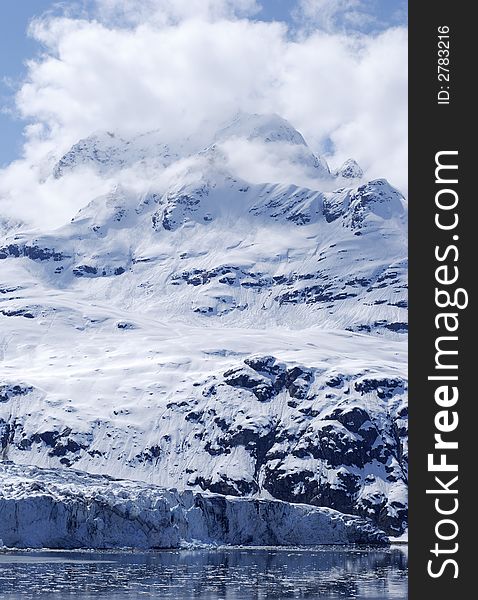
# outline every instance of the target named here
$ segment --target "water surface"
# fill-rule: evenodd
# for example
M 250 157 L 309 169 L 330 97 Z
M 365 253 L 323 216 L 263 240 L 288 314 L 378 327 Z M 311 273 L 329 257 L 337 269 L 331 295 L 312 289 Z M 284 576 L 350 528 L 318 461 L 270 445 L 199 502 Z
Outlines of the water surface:
M 141 553 L 135 552 L 67 552 L 45 551 L 12 552 L 0 554 L 0 600 L 60 600 L 73 598 L 81 600 L 134 600 L 138 599 L 211 600 L 351 599 L 358 600 L 407 600 L 407 549 L 395 547 L 383 549 L 357 548 L 329 546 L 312 549 L 286 549 L 282 548 L 195 550 L 168 551 Z

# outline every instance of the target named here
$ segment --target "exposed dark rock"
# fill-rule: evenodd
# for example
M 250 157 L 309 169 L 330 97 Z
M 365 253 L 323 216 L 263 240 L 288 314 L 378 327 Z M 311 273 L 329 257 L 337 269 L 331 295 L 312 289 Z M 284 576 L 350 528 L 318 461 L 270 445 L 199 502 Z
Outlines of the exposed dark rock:
M 130 322 L 123 321 L 119 321 L 116 325 L 118 329 L 127 330 L 133 330 L 137 328 L 135 324 Z
M 225 383 L 232 386 L 252 390 L 259 401 L 267 401 L 286 389 L 292 398 L 302 399 L 306 397 L 313 376 L 311 372 L 298 366 L 288 369 L 283 363 L 277 362 L 275 358 L 271 356 L 245 358 L 244 363 L 248 366 L 233 369 L 224 373 Z
M 31 311 L 32 310 L 27 308 L 23 308 L 21 309 L 6 309 L 0 310 L 0 314 L 2 314 L 5 316 L 10 317 L 15 316 L 19 316 L 30 319 L 34 319 L 36 315 Z
M 259 401 L 266 401 L 271 399 L 276 394 L 272 382 L 264 377 L 256 374 L 252 369 L 250 369 L 239 367 L 239 368 L 228 371 L 224 373 L 224 379 L 226 384 L 238 388 L 250 389 Z
M 56 262 L 72 257 L 49 248 L 42 248 L 36 245 L 18 244 L 9 244 L 1 248 L 0 249 L 0 259 L 4 259 L 10 257 L 19 257 L 23 256 L 36 261 L 43 261 L 52 260 Z
M 27 385 L 15 384 L 5 384 L 0 386 L 0 402 L 7 402 L 13 398 L 27 395 L 33 391 L 33 387 Z
M 257 492 L 258 488 L 257 484 L 253 481 L 248 482 L 241 479 L 234 479 L 223 475 L 220 480 L 215 481 L 199 476 L 194 479 L 192 485 L 196 485 L 200 487 L 204 490 L 219 494 L 239 497 L 242 496 L 247 496 Z
M 81 265 L 74 268 L 73 269 L 73 273 L 76 277 L 93 276 L 97 275 L 99 270 L 95 267 L 87 265 Z
M 135 460 L 141 464 L 144 463 L 151 463 L 160 457 L 162 453 L 160 445 L 154 445 L 147 448 L 143 451 L 135 456 Z
M 391 398 L 396 393 L 404 392 L 405 384 L 402 380 L 398 379 L 382 378 L 384 379 L 367 378 L 362 379 L 362 380 L 355 382 L 354 387 L 356 391 L 361 392 L 361 395 L 375 391 L 379 398 Z

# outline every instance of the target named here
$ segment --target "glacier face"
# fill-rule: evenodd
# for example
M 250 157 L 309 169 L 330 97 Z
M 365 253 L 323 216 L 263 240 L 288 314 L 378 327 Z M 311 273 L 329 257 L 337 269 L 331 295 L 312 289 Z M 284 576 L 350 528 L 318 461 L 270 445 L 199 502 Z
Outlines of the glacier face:
M 307 504 L 368 517 L 389 534 L 400 534 L 406 526 L 407 440 L 406 367 L 407 295 L 406 205 L 400 194 L 384 180 L 364 181 L 360 167 L 350 160 L 332 174 L 323 158 L 314 157 L 302 136 L 278 116 L 241 115 L 202 147 L 188 140 L 174 149 L 162 143 L 158 131 L 128 139 L 111 133 L 97 134 L 76 144 L 57 164 L 52 175 L 60 178 L 71 169 L 93 168 L 109 177 L 131 167 L 144 174 L 175 164 L 174 177 L 142 194 L 117 184 L 108 195 L 92 200 L 71 222 L 51 232 L 11 231 L 0 243 L 0 310 L 4 372 L 0 381 L 0 446 L 4 461 L 53 469 L 76 469 L 181 489 Z M 228 163 L 224 144 L 240 139 L 261 141 L 270 152 L 304 163 L 317 179 L 314 189 L 283 183 L 251 183 L 237 176 Z
M 268 545 L 303 545 L 359 543 L 386 544 L 387 537 L 366 520 L 327 509 L 263 499 L 237 498 L 164 489 L 154 486 L 72 471 L 47 470 L 34 467 L 21 468 L 10 464 L 0 464 L 0 541 L 8 547 L 31 548 L 51 547 L 58 548 L 177 548 L 187 544 Z

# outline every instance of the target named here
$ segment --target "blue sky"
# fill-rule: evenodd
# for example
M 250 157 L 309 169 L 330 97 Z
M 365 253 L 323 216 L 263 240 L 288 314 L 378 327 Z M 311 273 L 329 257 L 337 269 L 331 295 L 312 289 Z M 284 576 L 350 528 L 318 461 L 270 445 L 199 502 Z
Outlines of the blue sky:
M 10 114 L 3 112 L 12 108 L 14 90 L 25 75 L 24 61 L 36 54 L 38 47 L 37 43 L 26 35 L 29 22 L 33 18 L 51 7 L 52 0 L 5 0 L 1 3 L 0 12 L 0 104 L 2 108 L 0 115 L 0 165 L 5 164 L 17 156 L 21 148 L 22 140 L 21 132 L 24 124 Z
M 35 56 L 39 50 L 38 43 L 26 35 L 30 20 L 59 4 L 57 0 L 2 0 L 0 10 L 0 167 L 5 165 L 20 155 L 22 144 L 22 131 L 25 124 L 14 113 L 14 94 L 26 74 L 25 61 Z M 405 23 L 407 0 L 302 0 L 305 4 L 313 7 L 315 1 L 319 5 L 328 1 L 345 7 L 359 3 L 383 25 Z M 294 21 L 290 14 L 295 10 L 297 15 L 297 5 L 301 0 L 262 0 L 260 3 L 262 8 L 255 18 L 269 21 L 274 20 L 285 21 L 293 25 Z M 336 18 L 344 20 L 344 15 L 350 14 L 346 8 L 338 11 Z M 68 0 L 61 3 L 66 6 L 73 4 Z M 374 28 L 369 25 L 364 25 L 361 30 Z M 312 17 L 312 27 L 316 26 Z

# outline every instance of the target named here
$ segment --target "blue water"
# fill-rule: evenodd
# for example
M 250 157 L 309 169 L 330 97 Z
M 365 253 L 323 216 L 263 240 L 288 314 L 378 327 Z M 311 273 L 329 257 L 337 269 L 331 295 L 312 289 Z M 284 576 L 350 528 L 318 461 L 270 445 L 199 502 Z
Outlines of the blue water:
M 141 553 L 134 552 L 12 552 L 0 554 L 0 600 L 60 600 L 73 598 L 81 600 L 135 600 L 139 599 L 208 600 L 265 600 L 302 599 L 407 600 L 407 561 L 406 550 L 395 547 L 384 549 L 329 547 L 321 547 L 316 549 L 286 549 L 282 548 L 254 549 L 184 550 Z

